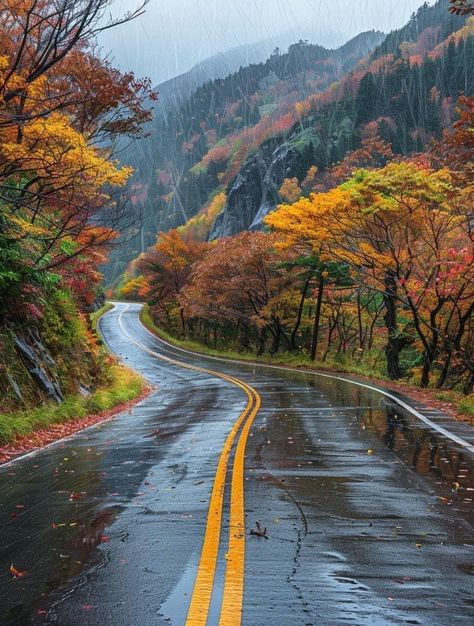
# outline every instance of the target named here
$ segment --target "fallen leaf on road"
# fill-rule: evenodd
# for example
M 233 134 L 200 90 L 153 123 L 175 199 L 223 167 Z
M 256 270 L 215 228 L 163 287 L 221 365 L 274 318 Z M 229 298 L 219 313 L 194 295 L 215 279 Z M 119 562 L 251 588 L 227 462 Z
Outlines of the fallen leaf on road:
M 251 530 L 250 533 L 252 535 L 265 538 L 267 539 L 269 538 L 267 534 L 267 529 L 266 527 L 262 529 L 261 525 L 260 525 L 259 521 L 256 521 L 256 528 Z
M 27 572 L 18 570 L 13 564 L 11 564 L 10 569 L 10 574 L 15 578 L 23 578 L 27 576 Z

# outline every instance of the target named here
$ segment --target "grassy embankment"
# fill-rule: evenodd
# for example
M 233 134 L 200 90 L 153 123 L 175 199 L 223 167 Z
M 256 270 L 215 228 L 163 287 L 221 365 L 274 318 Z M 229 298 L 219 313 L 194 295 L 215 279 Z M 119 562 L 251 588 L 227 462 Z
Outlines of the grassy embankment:
M 67 395 L 64 401 L 60 404 L 49 402 L 35 408 L 0 414 L 0 444 L 8 444 L 18 437 L 26 436 L 37 430 L 47 428 L 54 425 L 75 421 L 90 415 L 96 415 L 113 409 L 138 397 L 146 389 L 146 382 L 140 375 L 109 358 L 105 365 L 104 382 L 88 396 L 83 396 L 78 394 Z M 91 315 L 91 324 L 93 329 L 97 332 L 97 325 L 101 316 L 111 309 L 114 305 L 106 304 L 103 308 Z
M 382 385 L 410 395 L 410 390 L 424 394 L 423 400 L 441 404 L 439 408 L 447 410 L 449 405 L 454 409 L 450 412 L 463 421 L 472 423 L 474 419 L 474 395 L 466 396 L 459 391 L 427 389 L 423 390 L 415 385 L 404 381 L 400 383 L 394 383 L 381 373 L 378 367 L 372 367 L 367 361 L 360 363 L 345 361 L 312 362 L 306 354 L 293 354 L 284 353 L 271 356 L 265 355 L 257 358 L 255 353 L 220 350 L 213 349 L 199 342 L 179 339 L 154 324 L 147 305 L 145 305 L 140 315 L 142 323 L 152 332 L 170 343 L 182 348 L 211 356 L 243 361 L 255 362 L 299 368 L 311 369 L 355 375 L 378 382 Z M 372 362 L 380 361 L 376 355 Z

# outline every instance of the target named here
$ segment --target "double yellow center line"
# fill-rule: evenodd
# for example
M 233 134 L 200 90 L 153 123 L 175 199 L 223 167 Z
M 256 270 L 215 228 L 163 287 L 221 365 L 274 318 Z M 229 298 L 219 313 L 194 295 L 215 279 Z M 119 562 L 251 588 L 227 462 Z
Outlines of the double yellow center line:
M 222 524 L 225 484 L 232 449 L 239 434 L 233 462 L 230 501 L 230 518 L 228 550 L 226 556 L 227 561 L 219 622 L 219 626 L 238 626 L 241 622 L 243 603 L 244 581 L 245 544 L 244 483 L 245 455 L 246 446 L 251 427 L 261 405 L 261 399 L 257 391 L 238 378 L 208 369 L 202 368 L 167 357 L 148 348 L 131 336 L 124 327 L 122 317 L 128 306 L 119 313 L 119 325 L 127 338 L 144 351 L 159 359 L 180 367 L 213 376 L 227 381 L 243 390 L 247 397 L 246 407 L 233 425 L 225 441 L 219 458 L 210 499 L 203 545 L 186 622 L 186 626 L 205 626 L 207 622 L 216 572 Z

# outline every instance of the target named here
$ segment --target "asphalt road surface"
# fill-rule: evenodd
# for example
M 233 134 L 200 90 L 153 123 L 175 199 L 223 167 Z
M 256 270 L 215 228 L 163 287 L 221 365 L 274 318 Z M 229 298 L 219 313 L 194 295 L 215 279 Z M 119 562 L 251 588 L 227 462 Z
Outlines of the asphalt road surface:
M 376 391 L 319 375 L 223 362 L 186 353 L 159 341 L 139 323 L 139 305 L 119 304 L 101 320 L 101 330 L 111 350 L 150 381 L 156 390 L 135 408 L 102 425 L 0 468 L 0 624 L 56 624 L 62 626 L 240 625 L 249 626 L 361 625 L 374 624 L 472 625 L 474 621 L 473 580 L 473 456 L 465 440 L 445 436 Z M 9 572 L 11 564 L 26 575 L 15 579 Z M 257 520 L 263 536 L 255 535 Z

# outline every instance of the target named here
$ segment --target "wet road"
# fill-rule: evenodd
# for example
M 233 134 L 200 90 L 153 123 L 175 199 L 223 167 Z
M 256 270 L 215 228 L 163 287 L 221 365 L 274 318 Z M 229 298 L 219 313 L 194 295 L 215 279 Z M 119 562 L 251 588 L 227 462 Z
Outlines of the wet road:
M 470 624 L 474 622 L 473 457 L 466 448 L 449 440 L 374 391 L 316 375 L 225 363 L 186 354 L 153 338 L 138 322 L 138 305 L 120 305 L 101 320 L 101 329 L 111 349 L 156 386 L 156 391 L 132 411 L 120 415 L 113 421 L 0 469 L 0 624 L 58 624 L 62 626 L 185 624 L 198 570 L 202 571 L 201 553 L 219 455 L 234 424 L 250 402 L 247 392 L 234 382 L 157 358 L 153 353 L 239 379 L 256 390 L 263 403 L 249 429 L 245 463 L 245 579 L 242 622 L 245 626 L 288 626 L 354 624 Z M 227 473 L 223 512 L 208 626 L 219 623 L 226 569 L 230 567 L 229 522 L 237 515 L 229 506 L 234 472 Z M 267 527 L 268 539 L 249 535 L 257 520 Z M 15 579 L 8 573 L 11 564 L 28 575 Z M 235 447 L 230 452 L 229 467 L 236 467 Z M 226 623 L 240 624 L 237 613 L 231 614 Z

